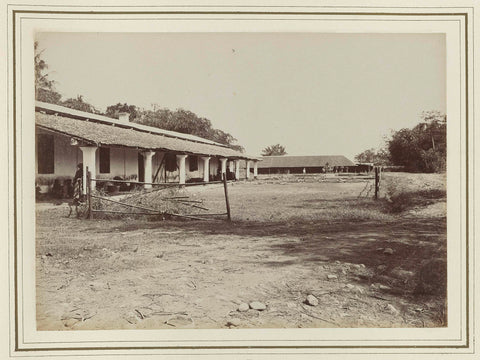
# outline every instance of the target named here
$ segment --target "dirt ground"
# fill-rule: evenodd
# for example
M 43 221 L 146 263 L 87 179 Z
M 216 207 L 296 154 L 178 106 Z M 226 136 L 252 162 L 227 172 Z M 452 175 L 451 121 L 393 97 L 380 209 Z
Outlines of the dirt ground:
M 36 213 L 36 253 L 37 329 L 42 330 L 198 328 L 343 327 L 446 327 L 446 293 L 417 292 L 419 282 L 423 281 L 425 266 L 431 266 L 431 259 L 440 259 L 427 281 L 441 281 L 445 279 L 446 229 L 445 202 L 441 201 L 400 214 L 391 214 L 370 197 L 358 197 L 369 181 L 302 182 L 278 179 L 236 183 L 228 186 L 233 221 L 154 221 L 147 219 L 85 220 L 66 218 L 69 206 L 38 203 Z M 225 208 L 223 188 L 217 185 L 185 189 L 192 198 L 202 198 L 211 212 L 223 212 Z M 238 311 L 239 304 L 260 301 L 267 309 Z M 440 187 L 445 185 L 441 177 L 434 175 L 425 182 Z M 306 303 L 307 295 L 313 295 L 319 302 L 315 307 Z M 427 210 L 434 205 L 435 211 Z

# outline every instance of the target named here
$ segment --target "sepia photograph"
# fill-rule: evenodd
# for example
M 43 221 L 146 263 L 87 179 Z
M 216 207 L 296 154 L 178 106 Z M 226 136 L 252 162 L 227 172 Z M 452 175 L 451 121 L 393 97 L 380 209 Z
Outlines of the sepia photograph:
M 378 3 L 316 4 L 303 0 L 298 4 L 214 4 L 195 0 L 193 4 L 64 2 L 31 4 L 14 0 L 0 3 L 6 15 L 5 37 L 0 37 L 6 56 L 0 60 L 6 91 L 0 157 L 8 169 L 0 181 L 5 197 L 1 227 L 5 233 L 0 284 L 5 287 L 0 349 L 6 357 L 89 357 L 97 359 L 137 357 L 239 359 L 365 358 L 474 358 L 476 354 L 477 302 L 475 233 L 479 231 L 475 213 L 475 143 L 480 133 L 474 126 L 475 53 L 480 37 L 475 37 L 474 4 L 432 3 L 427 6 L 382 0 Z
M 34 46 L 35 86 L 35 287 L 36 331 L 59 331 L 145 329 L 444 328 L 448 326 L 447 273 L 447 196 L 446 35 L 441 33 L 380 33 L 198 32 L 184 33 L 36 32 Z

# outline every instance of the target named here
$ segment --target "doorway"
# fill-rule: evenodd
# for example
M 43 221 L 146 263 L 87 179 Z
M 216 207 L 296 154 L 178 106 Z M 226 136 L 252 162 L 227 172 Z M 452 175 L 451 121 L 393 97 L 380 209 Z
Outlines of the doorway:
M 138 153 L 138 181 L 141 182 L 145 182 L 145 173 L 144 162 L 144 158 L 142 154 L 140 153 Z

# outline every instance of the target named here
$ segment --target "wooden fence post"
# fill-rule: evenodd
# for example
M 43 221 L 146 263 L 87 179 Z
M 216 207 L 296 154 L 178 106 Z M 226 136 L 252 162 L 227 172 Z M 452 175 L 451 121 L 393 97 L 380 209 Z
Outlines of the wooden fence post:
M 375 167 L 375 199 L 377 200 L 378 198 L 380 186 L 380 174 L 379 167 Z
M 91 190 L 91 173 L 88 169 L 88 165 L 86 168 L 87 175 L 86 173 L 86 177 L 87 185 L 86 183 L 87 189 L 87 193 L 88 211 L 88 217 L 89 219 L 93 219 L 92 203 Z
M 226 173 L 223 173 L 223 180 L 225 196 L 226 206 L 227 213 L 227 217 L 228 221 L 231 221 L 231 217 L 229 201 L 228 197 L 227 182 L 227 178 Z

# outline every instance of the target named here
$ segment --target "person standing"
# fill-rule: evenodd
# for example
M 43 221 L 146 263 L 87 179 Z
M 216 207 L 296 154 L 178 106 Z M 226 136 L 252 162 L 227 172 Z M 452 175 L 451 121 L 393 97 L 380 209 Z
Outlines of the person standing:
M 73 179 L 73 200 L 75 205 L 77 205 L 80 203 L 82 196 L 83 188 L 82 183 L 83 185 L 83 163 L 79 163 L 77 166 L 77 169 Z

